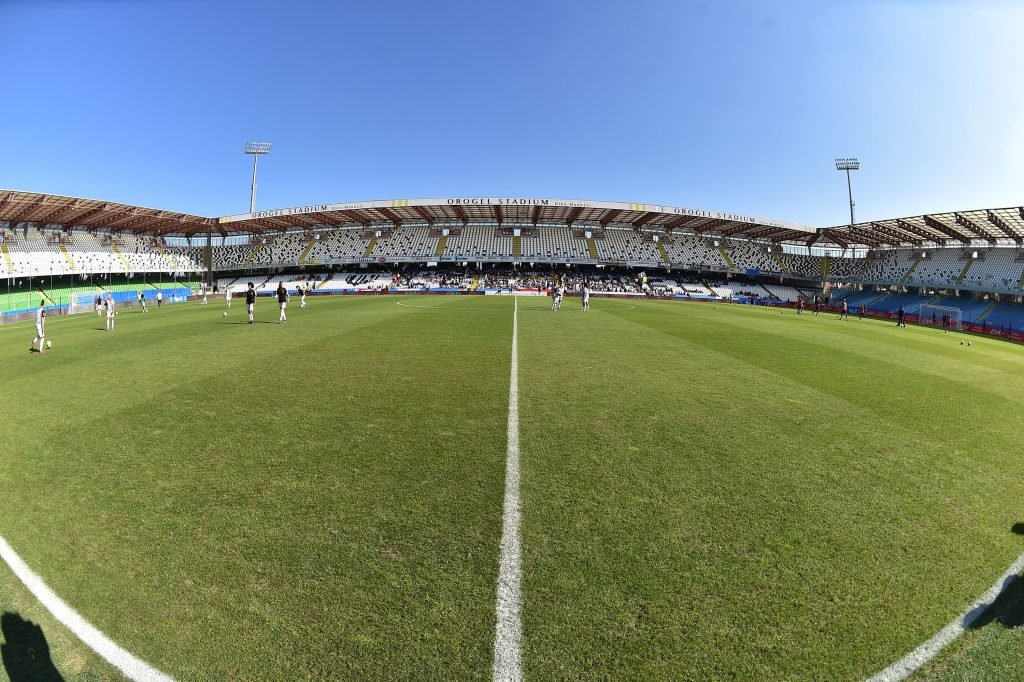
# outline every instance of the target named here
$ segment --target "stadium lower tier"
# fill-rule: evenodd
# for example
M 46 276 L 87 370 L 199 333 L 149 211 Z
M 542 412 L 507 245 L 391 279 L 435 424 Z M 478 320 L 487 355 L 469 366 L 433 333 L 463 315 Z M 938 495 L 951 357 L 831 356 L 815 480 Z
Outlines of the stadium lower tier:
M 821 287 L 811 283 L 774 277 L 737 276 L 721 278 L 698 272 L 650 271 L 638 268 L 583 267 L 517 268 L 498 263 L 468 268 L 443 265 L 430 268 L 411 265 L 398 266 L 393 269 L 327 269 L 233 274 L 215 279 L 206 290 L 208 299 L 241 298 L 251 281 L 258 296 L 273 296 L 282 284 L 292 297 L 298 294 L 443 293 L 506 294 L 510 292 L 548 294 L 557 286 L 570 295 L 579 295 L 585 284 L 594 296 L 644 296 L 771 305 L 822 304 L 827 310 L 844 302 L 853 315 L 863 306 L 870 316 L 893 317 L 901 306 L 913 322 L 923 306 L 955 309 L 964 327 L 981 332 L 1010 335 L 1024 329 L 1024 303 L 1016 296 L 930 290 L 903 286 L 873 286 Z M 203 284 L 192 278 L 173 279 L 160 272 L 151 276 L 110 275 L 8 279 L 0 297 L 2 320 L 11 322 L 35 311 L 40 301 L 59 314 L 93 311 L 96 299 L 111 294 L 119 305 L 136 305 L 142 293 L 150 305 L 155 305 L 158 291 L 166 302 L 177 302 L 202 295 Z

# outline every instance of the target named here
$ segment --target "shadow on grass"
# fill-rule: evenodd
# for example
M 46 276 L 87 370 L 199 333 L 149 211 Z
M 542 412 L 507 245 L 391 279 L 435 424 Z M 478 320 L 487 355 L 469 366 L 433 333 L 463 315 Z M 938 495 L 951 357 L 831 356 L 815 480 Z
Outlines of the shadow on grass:
M 997 622 L 1007 628 L 1017 628 L 1024 624 L 1024 577 L 1013 575 L 1005 579 L 998 595 L 989 605 L 982 607 L 982 611 L 970 625 L 970 629 L 979 629 L 993 622 Z M 1012 528 L 1012 532 L 1018 535 L 1024 535 L 1024 523 L 1015 523 Z
M 42 682 L 59 682 L 63 679 L 51 660 L 49 646 L 41 627 L 15 613 L 5 612 L 0 617 L 0 628 L 4 640 L 0 647 L 0 656 L 9 679 L 13 682 L 37 681 Z

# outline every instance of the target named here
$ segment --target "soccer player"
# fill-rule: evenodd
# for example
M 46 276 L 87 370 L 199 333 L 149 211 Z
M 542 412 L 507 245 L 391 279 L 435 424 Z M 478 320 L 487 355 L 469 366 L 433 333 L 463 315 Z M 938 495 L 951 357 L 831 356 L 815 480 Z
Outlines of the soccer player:
M 558 288 L 557 284 L 554 284 L 551 289 L 551 295 L 552 301 L 551 310 L 555 312 L 558 308 Z
M 309 289 L 308 284 L 306 288 L 299 287 L 298 291 L 300 295 L 300 307 L 305 309 L 306 305 L 306 296 Z
M 589 303 L 590 291 L 587 283 L 584 283 L 582 289 L 581 297 L 582 307 L 584 311 L 589 311 Z
M 280 314 L 278 324 L 287 322 L 286 313 L 286 308 L 288 297 L 288 293 L 282 281 L 276 291 L 279 303 Z
M 254 288 L 254 284 L 252 282 L 248 282 L 248 288 L 245 294 L 248 317 L 248 323 L 251 325 L 254 321 L 254 306 L 256 299 L 256 292 Z
M 951 321 L 951 316 L 948 312 L 943 315 L 942 319 L 942 323 L 944 334 L 950 333 Z
M 114 327 L 115 309 L 115 304 L 112 296 L 112 292 L 108 292 L 106 302 L 105 300 L 106 310 L 106 331 L 113 331 Z
M 143 313 L 148 312 L 147 304 L 144 292 L 139 292 L 139 302 Z
M 102 316 L 103 304 L 101 296 L 96 296 L 95 303 L 97 316 Z
M 232 301 L 232 292 L 230 286 L 226 287 L 225 295 L 226 307 L 230 309 Z
M 158 309 L 160 309 L 162 305 L 162 290 L 158 290 L 156 296 L 157 303 L 158 307 Z
M 45 301 L 42 299 L 36 313 L 36 334 L 30 347 L 30 352 L 35 349 L 38 341 L 38 351 L 40 354 L 45 353 L 44 339 L 45 335 L 44 323 L 45 317 Z
M 903 305 L 900 305 L 897 312 L 897 327 L 905 327 L 905 311 Z
M 839 319 L 844 319 L 849 320 L 848 311 L 848 303 L 844 300 L 842 301 L 841 310 L 839 315 Z
M 206 287 L 204 285 L 203 290 L 203 297 L 201 303 L 201 305 L 208 305 L 208 303 Z

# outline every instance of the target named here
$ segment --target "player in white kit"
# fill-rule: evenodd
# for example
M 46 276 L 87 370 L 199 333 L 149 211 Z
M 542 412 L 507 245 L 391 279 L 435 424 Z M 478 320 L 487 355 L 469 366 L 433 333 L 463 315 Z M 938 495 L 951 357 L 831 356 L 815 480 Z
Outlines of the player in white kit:
M 305 309 L 306 305 L 306 295 L 308 291 L 309 287 L 308 288 L 308 284 L 306 288 L 299 287 L 300 299 L 300 307 Z
M 588 286 L 585 282 L 582 288 L 581 298 L 582 306 L 584 311 L 589 311 L 589 303 L 590 291 Z
M 225 299 L 227 308 L 231 308 L 232 296 L 232 292 L 230 286 L 226 288 L 225 295 Z
M 114 301 L 112 297 L 112 293 L 108 292 L 105 302 L 106 308 L 106 331 L 113 331 L 114 327 L 115 307 Z
M 44 325 L 45 315 L 45 301 L 41 299 L 40 305 L 36 313 L 36 334 L 29 351 L 35 350 L 38 342 L 38 353 L 45 353 L 45 347 L 44 343 L 45 331 Z

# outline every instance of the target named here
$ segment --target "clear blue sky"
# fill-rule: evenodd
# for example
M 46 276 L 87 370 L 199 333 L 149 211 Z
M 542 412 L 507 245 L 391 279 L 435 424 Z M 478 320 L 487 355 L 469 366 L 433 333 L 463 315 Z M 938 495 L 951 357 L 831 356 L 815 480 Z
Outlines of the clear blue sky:
M 0 107 L 0 187 L 97 198 L 214 216 L 247 212 L 250 162 L 240 151 L 248 140 L 269 140 L 274 151 L 261 162 L 257 209 L 367 199 L 463 196 L 536 196 L 646 202 L 737 212 L 825 227 L 848 221 L 845 178 L 833 166 L 834 156 L 858 155 L 863 168 L 853 175 L 858 221 L 947 210 L 1024 205 L 1024 3 L 926 0 L 817 0 L 802 2 L 643 0 L 520 0 L 516 2 L 299 2 L 136 0 L 0 0 L 2 103 Z

